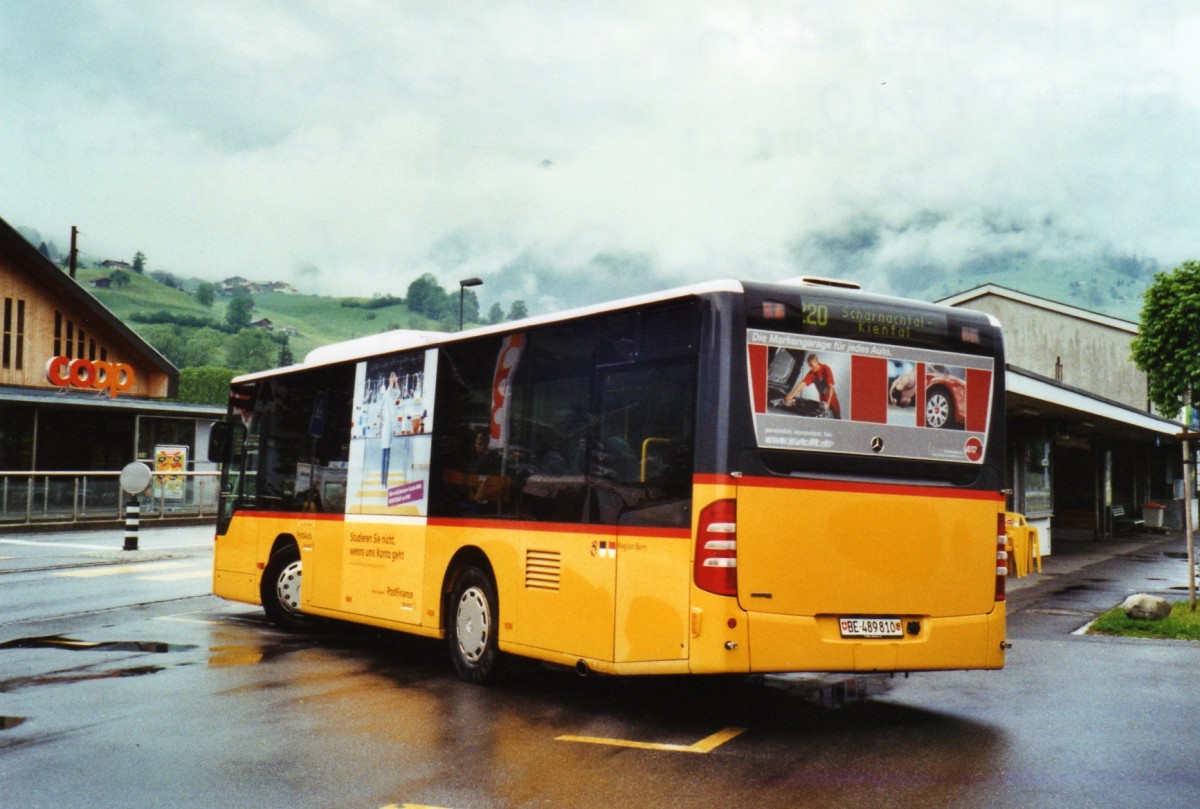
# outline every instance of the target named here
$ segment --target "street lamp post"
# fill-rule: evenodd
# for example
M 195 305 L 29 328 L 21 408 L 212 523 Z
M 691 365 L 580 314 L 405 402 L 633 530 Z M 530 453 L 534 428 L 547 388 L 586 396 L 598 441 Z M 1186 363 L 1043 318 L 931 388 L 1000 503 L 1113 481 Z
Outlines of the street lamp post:
M 465 288 L 477 286 L 484 284 L 481 278 L 474 277 L 465 279 L 459 281 L 460 287 L 460 294 L 459 331 L 463 329 L 463 316 Z

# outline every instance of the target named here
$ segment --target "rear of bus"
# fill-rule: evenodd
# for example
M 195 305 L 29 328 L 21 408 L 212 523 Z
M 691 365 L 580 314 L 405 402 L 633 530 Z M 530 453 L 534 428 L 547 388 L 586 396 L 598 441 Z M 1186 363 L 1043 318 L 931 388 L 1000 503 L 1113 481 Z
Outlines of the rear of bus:
M 707 606 L 728 638 L 717 652 L 694 644 L 694 670 L 747 667 L 750 671 L 898 671 L 1002 668 L 1005 644 L 1003 494 L 1004 359 L 999 327 L 983 314 L 820 286 L 745 285 L 745 297 L 728 312 L 732 345 L 728 397 L 712 405 L 728 412 L 728 455 L 717 449 L 710 461 L 717 474 L 697 476 L 694 623 Z

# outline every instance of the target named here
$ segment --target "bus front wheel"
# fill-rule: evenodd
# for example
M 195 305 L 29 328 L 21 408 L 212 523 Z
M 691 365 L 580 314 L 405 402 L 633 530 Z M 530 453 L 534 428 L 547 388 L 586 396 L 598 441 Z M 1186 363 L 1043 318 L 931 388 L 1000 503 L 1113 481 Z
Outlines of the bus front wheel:
M 264 610 L 270 620 L 276 625 L 286 629 L 295 630 L 309 627 L 309 619 L 300 611 L 301 597 L 301 579 L 302 569 L 299 549 L 294 545 L 289 544 L 276 550 L 271 556 L 265 568 L 260 589 L 261 598 Z
M 498 627 L 498 613 L 495 586 L 488 574 L 476 567 L 468 567 L 456 578 L 451 594 L 447 638 L 451 657 L 458 675 L 465 681 L 477 684 L 485 684 L 495 680 L 500 658 L 497 641 Z

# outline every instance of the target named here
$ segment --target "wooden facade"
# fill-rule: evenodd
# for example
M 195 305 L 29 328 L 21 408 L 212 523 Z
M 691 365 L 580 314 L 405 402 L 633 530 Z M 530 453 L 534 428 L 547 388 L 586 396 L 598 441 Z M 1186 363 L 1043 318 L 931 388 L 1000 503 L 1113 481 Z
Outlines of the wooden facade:
M 65 390 L 68 394 L 89 395 L 117 393 L 121 397 L 166 398 L 176 393 L 179 371 L 102 305 L 64 271 L 49 261 L 4 221 L 0 223 L 0 386 Z M 58 385 L 48 376 L 48 368 L 55 357 L 66 358 L 57 362 Z M 83 360 L 92 365 L 78 363 L 72 380 L 69 360 Z M 97 382 L 91 389 L 83 383 Z

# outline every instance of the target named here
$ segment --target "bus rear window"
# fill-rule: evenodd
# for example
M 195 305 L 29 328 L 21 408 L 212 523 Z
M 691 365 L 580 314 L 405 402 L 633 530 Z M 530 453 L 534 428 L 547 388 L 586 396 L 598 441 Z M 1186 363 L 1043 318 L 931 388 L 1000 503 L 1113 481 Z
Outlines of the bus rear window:
M 746 345 L 749 389 L 757 446 L 765 453 L 785 453 L 783 461 L 767 465 L 790 467 L 786 454 L 892 459 L 919 465 L 981 465 L 985 458 L 992 419 L 1000 416 L 992 412 L 998 370 L 993 353 L 992 330 L 979 322 L 958 321 L 957 315 L 918 305 L 903 308 L 861 297 L 847 302 L 830 297 L 805 297 L 803 302 L 766 299 L 750 303 Z M 799 465 L 811 468 L 812 458 Z

